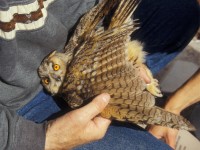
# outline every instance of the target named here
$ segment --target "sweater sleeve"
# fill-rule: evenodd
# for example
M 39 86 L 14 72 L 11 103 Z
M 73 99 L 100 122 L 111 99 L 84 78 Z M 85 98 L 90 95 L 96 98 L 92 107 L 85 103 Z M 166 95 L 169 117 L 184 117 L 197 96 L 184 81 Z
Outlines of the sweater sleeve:
M 79 17 L 94 5 L 96 1 L 94 0 L 75 0 L 71 1 L 61 0 L 58 1 L 54 0 L 45 1 L 29 0 L 4 0 L 0 2 L 0 17 L 0 22 L 4 22 L 4 24 L 0 26 L 0 149 L 11 150 L 15 149 L 18 150 L 43 150 L 45 143 L 45 129 L 46 123 L 38 124 L 32 121 L 29 121 L 27 116 L 31 116 L 31 118 L 40 118 L 43 112 L 39 112 L 38 109 L 32 107 L 35 111 L 28 111 L 30 115 L 23 111 L 23 117 L 20 117 L 17 113 L 30 103 L 42 88 L 40 84 L 40 80 L 37 74 L 37 70 L 43 58 L 53 50 L 61 51 L 66 43 L 69 30 L 75 24 Z M 18 16 L 23 15 L 22 19 L 25 18 L 24 22 L 17 22 L 17 20 L 13 19 L 18 13 Z M 46 113 L 49 109 L 46 108 L 42 110 Z M 31 16 L 35 14 L 37 16 Z M 44 106 L 44 103 L 40 104 Z M 35 113 L 36 110 L 39 113 Z
M 41 124 L 37 124 L 31 121 L 29 121 L 17 115 L 16 112 L 11 109 L 7 109 L 9 108 L 0 104 L 0 134 L 1 132 L 0 144 L 2 149 L 9 149 L 7 150 L 13 149 L 28 150 L 26 149 L 42 150 L 44 149 L 45 139 L 45 123 Z

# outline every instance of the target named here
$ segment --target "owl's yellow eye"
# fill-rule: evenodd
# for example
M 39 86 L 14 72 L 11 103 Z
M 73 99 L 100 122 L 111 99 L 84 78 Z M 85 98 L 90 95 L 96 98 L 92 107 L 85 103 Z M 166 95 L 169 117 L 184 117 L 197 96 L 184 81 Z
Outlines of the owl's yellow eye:
M 53 65 L 53 67 L 54 71 L 58 71 L 60 68 L 61 67 L 57 64 Z
M 46 84 L 49 84 L 49 78 L 46 78 L 42 81 Z

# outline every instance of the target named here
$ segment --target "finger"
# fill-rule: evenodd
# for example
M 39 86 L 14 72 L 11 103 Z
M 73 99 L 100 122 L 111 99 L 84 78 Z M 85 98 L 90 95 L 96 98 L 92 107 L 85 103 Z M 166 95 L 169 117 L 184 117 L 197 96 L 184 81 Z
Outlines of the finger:
M 166 143 L 171 147 L 174 149 L 175 149 L 175 144 L 176 144 L 175 140 L 169 139 L 168 140 Z
M 106 131 L 111 122 L 111 120 L 98 116 L 99 117 L 95 117 L 93 120 L 97 128 L 102 129 Z
M 110 95 L 105 93 L 103 94 L 102 94 L 93 99 L 92 102 L 91 102 L 87 105 L 77 110 L 77 114 L 78 113 L 82 114 L 78 116 L 81 117 L 81 119 L 80 117 L 81 121 L 85 120 L 86 121 L 91 120 L 101 112 L 103 111 L 103 110 L 109 102 L 110 96 Z
M 152 135 L 158 139 L 160 139 L 164 136 L 162 136 L 162 131 L 161 134 L 159 129 L 157 129 L 157 126 L 150 126 L 148 130 L 148 132 L 152 134 Z
M 166 139 L 166 143 L 171 147 L 174 149 L 175 149 L 176 141 L 176 134 L 171 134 L 167 136 Z
M 158 139 L 161 139 L 163 137 L 159 134 L 161 133 L 154 132 L 153 130 L 149 130 L 149 131 L 152 135 Z
M 107 130 L 111 122 L 109 119 L 107 119 L 100 117 L 95 117 L 93 120 L 97 128 L 99 134 L 98 135 L 96 139 L 100 139 L 104 137 Z
M 150 78 L 148 77 L 147 72 L 143 67 L 140 67 L 140 75 L 147 84 L 151 82 Z

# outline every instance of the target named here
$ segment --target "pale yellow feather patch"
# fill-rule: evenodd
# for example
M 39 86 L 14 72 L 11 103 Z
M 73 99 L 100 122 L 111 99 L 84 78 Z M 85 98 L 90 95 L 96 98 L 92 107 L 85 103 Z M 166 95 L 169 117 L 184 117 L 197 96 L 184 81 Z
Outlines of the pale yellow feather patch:
M 141 43 L 135 40 L 136 41 L 131 41 L 127 44 L 128 58 L 129 61 L 133 61 L 137 60 L 135 61 L 140 64 L 140 63 L 144 63 L 145 61 L 145 55 L 146 55 L 144 51 L 143 52 L 143 47 Z

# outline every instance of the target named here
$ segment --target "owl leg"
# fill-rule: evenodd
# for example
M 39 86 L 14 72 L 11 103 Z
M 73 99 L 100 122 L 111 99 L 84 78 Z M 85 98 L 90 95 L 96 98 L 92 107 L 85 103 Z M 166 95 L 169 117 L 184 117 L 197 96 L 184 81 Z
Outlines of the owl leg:
M 69 94 L 68 93 L 68 98 L 67 102 L 70 107 L 72 108 L 76 108 L 82 105 L 83 101 L 83 99 L 78 95 L 74 92 L 75 93 Z
M 112 119 L 120 121 L 124 121 L 127 120 L 123 118 L 125 118 L 125 114 L 120 113 L 120 111 L 122 108 L 118 105 L 114 106 L 110 105 L 108 105 L 101 113 L 100 115 L 105 118 L 110 119 Z
M 142 45 L 139 41 L 133 40 L 135 41 L 131 41 L 127 44 L 128 60 L 132 62 L 134 63 L 132 64 L 138 63 L 136 64 L 141 64 L 145 62 L 145 51 L 144 53 Z
M 158 80 L 154 79 L 150 70 L 143 64 L 145 61 L 145 52 L 143 51 L 143 47 L 141 43 L 135 40 L 130 42 L 129 41 L 127 48 L 128 56 L 128 60 L 134 63 L 132 64 L 136 64 L 135 63 L 139 65 L 139 66 L 144 68 L 151 82 L 148 84 L 147 85 L 147 90 L 152 94 L 155 96 L 159 97 L 163 97 L 162 96 L 160 89 L 158 87 Z
M 145 70 L 147 74 L 147 75 L 150 79 L 151 82 L 147 84 L 147 85 L 146 89 L 152 94 L 155 96 L 160 97 L 162 97 L 163 96 L 158 86 L 159 84 L 158 85 L 158 80 L 153 78 L 153 76 L 150 70 L 143 64 L 142 65 L 142 66 Z

